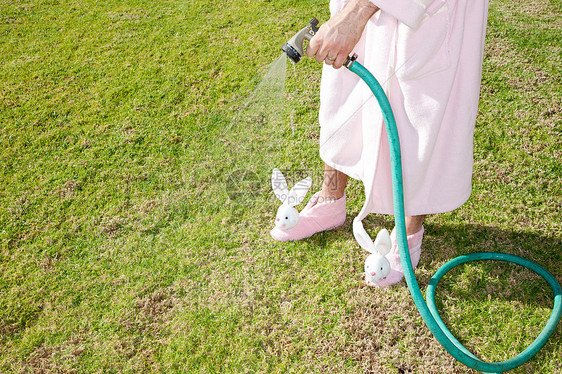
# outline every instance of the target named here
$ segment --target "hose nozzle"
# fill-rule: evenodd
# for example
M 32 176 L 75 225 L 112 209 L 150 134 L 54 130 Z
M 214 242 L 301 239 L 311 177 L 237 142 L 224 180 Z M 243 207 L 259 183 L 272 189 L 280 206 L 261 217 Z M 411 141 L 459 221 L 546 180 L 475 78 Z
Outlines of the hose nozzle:
M 310 41 L 315 34 L 318 30 L 318 26 L 319 22 L 316 18 L 312 18 L 309 24 L 298 32 L 286 43 L 281 47 L 282 51 L 286 53 L 289 58 L 295 63 L 299 62 L 304 53 L 303 49 L 305 40 Z

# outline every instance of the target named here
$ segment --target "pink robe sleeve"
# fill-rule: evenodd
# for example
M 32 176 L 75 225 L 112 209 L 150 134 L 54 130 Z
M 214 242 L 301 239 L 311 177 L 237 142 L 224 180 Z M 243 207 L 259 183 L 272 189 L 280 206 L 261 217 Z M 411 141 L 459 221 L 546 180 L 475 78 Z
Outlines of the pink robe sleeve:
M 401 22 L 413 29 L 416 29 L 421 22 L 426 10 L 434 3 L 442 3 L 442 0 L 369 0 L 375 5 L 381 9 L 381 11 L 386 12 Z

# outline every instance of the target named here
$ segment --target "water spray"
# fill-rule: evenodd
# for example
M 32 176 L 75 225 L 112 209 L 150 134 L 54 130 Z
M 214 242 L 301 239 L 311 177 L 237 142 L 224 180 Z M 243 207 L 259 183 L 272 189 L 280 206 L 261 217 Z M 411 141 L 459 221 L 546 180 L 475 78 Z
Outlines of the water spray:
M 395 225 L 401 262 L 408 287 L 416 306 L 428 328 L 443 347 L 456 359 L 468 367 L 487 373 L 502 373 L 517 368 L 532 358 L 546 343 L 558 325 L 562 314 L 562 288 L 554 276 L 543 267 L 529 260 L 510 254 L 491 252 L 475 253 L 457 257 L 443 265 L 432 277 L 427 288 L 427 303 L 424 299 L 414 273 L 409 254 L 405 223 L 402 172 L 400 145 L 398 133 L 392 109 L 387 97 L 379 83 L 369 71 L 357 61 L 357 55 L 353 54 L 345 61 L 344 66 L 357 75 L 368 85 L 376 98 L 381 109 L 387 133 L 390 148 L 394 211 Z M 453 268 L 464 263 L 481 260 L 489 260 L 510 262 L 524 267 L 534 272 L 543 278 L 550 286 L 554 294 L 554 302 L 552 312 L 545 327 L 531 345 L 515 357 L 502 362 L 490 363 L 480 360 L 464 347 L 450 332 L 440 317 L 435 301 L 435 290 L 440 279 Z M 302 29 L 281 48 L 296 64 L 304 54 L 303 45 L 305 40 L 310 41 L 318 29 L 318 20 L 314 17 L 308 26 Z

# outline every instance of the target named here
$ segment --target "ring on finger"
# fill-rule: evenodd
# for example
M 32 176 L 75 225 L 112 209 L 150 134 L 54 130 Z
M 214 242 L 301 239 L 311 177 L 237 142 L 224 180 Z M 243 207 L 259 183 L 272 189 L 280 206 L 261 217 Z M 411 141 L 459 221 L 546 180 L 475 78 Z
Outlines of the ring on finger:
M 327 55 L 326 60 L 327 60 L 331 62 L 335 61 L 335 58 L 332 58 L 328 56 Z

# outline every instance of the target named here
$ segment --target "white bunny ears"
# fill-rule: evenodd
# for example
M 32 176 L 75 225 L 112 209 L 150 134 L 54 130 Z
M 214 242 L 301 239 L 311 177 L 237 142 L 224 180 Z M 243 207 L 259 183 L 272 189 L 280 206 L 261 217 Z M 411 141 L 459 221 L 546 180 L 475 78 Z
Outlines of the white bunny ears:
M 370 253 L 377 253 L 382 256 L 385 256 L 391 251 L 392 245 L 389 232 L 385 229 L 380 230 L 374 242 L 372 241 L 370 237 L 365 230 L 361 221 L 356 219 L 355 219 L 353 223 L 353 231 L 355 238 L 361 247 L 366 250 Z
M 271 180 L 273 191 L 277 198 L 285 205 L 293 207 L 301 203 L 306 195 L 312 184 L 312 179 L 308 177 L 294 185 L 289 192 L 286 180 L 282 172 L 278 169 L 274 167 Z

